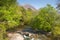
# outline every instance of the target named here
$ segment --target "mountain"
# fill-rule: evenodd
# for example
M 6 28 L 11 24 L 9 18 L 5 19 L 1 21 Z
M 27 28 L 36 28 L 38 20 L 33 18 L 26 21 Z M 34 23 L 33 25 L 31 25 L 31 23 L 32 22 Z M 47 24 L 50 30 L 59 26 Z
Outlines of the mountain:
M 29 4 L 26 4 L 22 6 L 26 9 L 30 9 L 29 8 L 35 11 L 36 10 L 33 6 Z

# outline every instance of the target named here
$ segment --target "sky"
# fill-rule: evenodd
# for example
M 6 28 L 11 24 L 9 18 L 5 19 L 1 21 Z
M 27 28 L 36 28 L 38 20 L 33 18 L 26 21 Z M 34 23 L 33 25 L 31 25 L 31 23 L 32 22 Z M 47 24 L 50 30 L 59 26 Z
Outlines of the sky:
M 18 0 L 16 1 L 20 4 L 19 5 L 29 4 L 36 8 L 37 9 L 38 9 L 47 5 L 48 4 L 50 4 L 54 7 L 56 7 L 56 0 Z

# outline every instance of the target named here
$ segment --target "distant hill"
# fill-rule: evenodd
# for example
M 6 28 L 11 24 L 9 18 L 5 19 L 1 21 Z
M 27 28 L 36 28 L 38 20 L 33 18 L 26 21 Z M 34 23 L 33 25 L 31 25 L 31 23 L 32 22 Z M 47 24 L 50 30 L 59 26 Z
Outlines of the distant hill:
M 38 9 L 35 9 L 32 5 L 28 4 L 26 4 L 22 6 L 26 9 L 30 9 L 29 8 L 35 11 L 36 10 Z

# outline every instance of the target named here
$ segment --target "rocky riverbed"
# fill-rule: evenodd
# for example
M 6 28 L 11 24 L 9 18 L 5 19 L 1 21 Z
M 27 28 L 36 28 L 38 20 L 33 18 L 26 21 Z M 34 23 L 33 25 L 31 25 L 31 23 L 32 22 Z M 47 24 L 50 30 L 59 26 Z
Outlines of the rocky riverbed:
M 29 28 L 26 29 L 26 28 L 23 30 L 18 30 L 14 32 L 9 32 L 7 33 L 9 40 L 51 40 L 49 33 L 48 35 L 44 35 L 47 33 L 43 32 L 40 31 L 38 32 L 31 29 L 32 28 L 27 29 Z M 41 34 L 39 33 L 40 32 L 41 32 Z
M 19 33 L 14 32 L 16 33 L 10 33 L 6 34 L 8 35 L 9 40 L 51 40 L 51 39 L 42 34 L 37 35 L 39 34 L 36 34 L 25 32 L 23 34 Z

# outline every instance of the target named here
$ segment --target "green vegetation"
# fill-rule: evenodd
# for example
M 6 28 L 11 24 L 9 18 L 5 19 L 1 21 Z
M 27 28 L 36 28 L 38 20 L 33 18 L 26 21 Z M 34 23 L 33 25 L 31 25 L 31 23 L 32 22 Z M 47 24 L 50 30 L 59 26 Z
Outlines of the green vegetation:
M 7 32 L 5 31 L 9 28 L 11 28 L 15 27 L 20 24 L 20 22 L 21 14 L 17 12 L 19 12 L 19 10 L 17 6 L 16 0 L 11 1 L 13 0 L 5 0 L 7 1 L 3 0 L 0 0 L 0 29 L 1 30 L 0 34 L 1 32 L 3 37 L 4 35 L 3 34 Z M 1 37 L 2 39 L 4 38 L 2 37 Z M 12 4 L 11 5 L 11 3 L 12 3 Z
M 40 30 L 49 31 L 47 32 L 51 31 L 54 26 L 54 22 L 56 17 L 56 11 L 51 5 L 47 5 L 46 7 L 40 9 L 39 12 L 39 13 L 35 18 L 32 23 L 32 28 L 38 29 Z
M 58 14 L 57 10 L 55 8 L 48 4 L 47 5 L 46 7 L 41 8 L 35 12 L 34 10 L 30 9 L 30 8 L 26 10 L 25 8 L 18 5 L 16 0 L 0 0 L 0 40 L 7 40 L 7 37 L 4 37 L 4 34 L 5 36 L 7 31 L 6 30 L 20 26 L 18 27 L 21 28 L 20 24 L 21 26 L 22 24 L 28 26 L 28 25 L 31 26 L 34 30 L 38 29 L 36 30 L 42 30 L 48 32 L 52 32 L 54 36 L 55 35 L 60 35 L 60 14 Z M 38 15 L 37 16 L 37 14 L 38 14 Z M 24 26 L 23 25 L 23 27 L 24 27 Z

